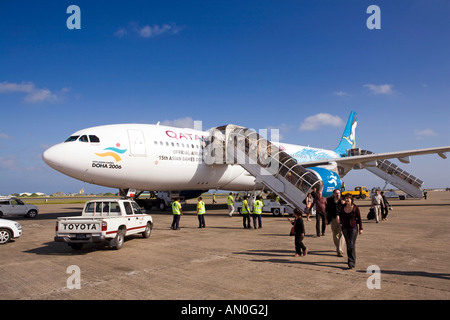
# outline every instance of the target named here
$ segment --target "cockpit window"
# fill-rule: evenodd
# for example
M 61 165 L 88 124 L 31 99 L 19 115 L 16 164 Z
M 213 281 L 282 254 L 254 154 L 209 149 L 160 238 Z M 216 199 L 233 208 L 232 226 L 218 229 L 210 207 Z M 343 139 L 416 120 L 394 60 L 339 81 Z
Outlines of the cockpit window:
M 80 137 L 78 136 L 71 136 L 64 141 L 66 142 L 71 142 L 75 141 Z
M 99 143 L 100 141 L 100 140 L 97 136 L 93 135 L 89 135 L 90 142 L 93 143 Z
M 99 143 L 100 141 L 100 139 L 95 135 L 82 135 L 81 137 L 78 135 L 74 136 L 71 136 L 64 141 L 65 142 L 69 142 L 78 141 L 76 140 L 83 142 Z

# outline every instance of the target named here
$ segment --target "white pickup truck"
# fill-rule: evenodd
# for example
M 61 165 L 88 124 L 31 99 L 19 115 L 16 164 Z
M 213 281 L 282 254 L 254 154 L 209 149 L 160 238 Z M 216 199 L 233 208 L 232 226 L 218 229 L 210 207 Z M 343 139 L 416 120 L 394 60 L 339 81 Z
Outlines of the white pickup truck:
M 118 250 L 122 247 L 126 235 L 136 234 L 141 233 L 144 238 L 149 238 L 153 225 L 153 221 L 151 216 L 143 213 L 141 209 L 134 200 L 128 199 L 99 199 L 88 201 L 85 205 L 81 216 L 75 217 L 68 217 L 58 218 L 56 225 L 56 233 L 54 240 L 58 242 L 65 242 L 75 250 L 80 250 L 85 243 L 96 243 L 105 242 L 110 246 Z
M 283 205 L 273 199 L 264 199 L 263 202 L 263 206 L 262 211 L 265 212 L 270 212 L 275 216 L 279 216 L 285 213 L 292 214 L 293 214 L 293 209 L 288 205 Z M 241 202 L 239 198 L 235 203 L 236 212 L 237 210 L 241 215 L 242 207 L 242 200 Z M 248 202 L 250 210 L 252 210 L 253 199 L 249 199 Z

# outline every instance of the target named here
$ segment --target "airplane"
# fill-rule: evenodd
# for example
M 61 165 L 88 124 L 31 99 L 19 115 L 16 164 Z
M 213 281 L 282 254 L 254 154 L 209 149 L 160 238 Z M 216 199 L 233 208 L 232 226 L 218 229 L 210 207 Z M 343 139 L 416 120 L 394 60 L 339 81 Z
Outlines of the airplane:
M 211 189 L 237 191 L 262 190 L 264 186 L 255 182 L 255 178 L 239 165 L 227 164 L 206 164 L 202 156 L 210 131 L 165 126 L 159 124 L 118 124 L 93 127 L 77 131 L 64 141 L 47 149 L 42 156 L 43 161 L 52 168 L 73 178 L 92 184 L 124 190 L 134 189 L 143 191 L 200 190 L 206 191 Z M 342 179 L 349 171 L 358 166 L 373 166 L 380 160 L 396 158 L 403 162 L 409 162 L 409 156 L 436 154 L 445 159 L 445 153 L 450 151 L 450 146 L 384 153 L 377 153 L 349 156 L 347 151 L 356 149 L 356 140 L 357 113 L 352 111 L 350 115 L 339 144 L 333 151 L 285 143 L 272 142 L 278 147 L 296 160 L 300 165 L 313 171 L 323 182 L 323 196 L 329 196 L 333 190 L 341 187 Z

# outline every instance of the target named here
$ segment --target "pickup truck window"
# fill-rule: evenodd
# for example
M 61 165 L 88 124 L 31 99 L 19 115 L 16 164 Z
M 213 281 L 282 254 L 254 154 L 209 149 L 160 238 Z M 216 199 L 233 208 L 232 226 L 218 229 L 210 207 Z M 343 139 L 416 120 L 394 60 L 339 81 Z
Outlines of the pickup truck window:
M 85 213 L 86 214 L 96 216 L 119 216 L 121 211 L 120 208 L 119 203 L 114 201 L 108 202 L 110 201 L 106 201 L 104 202 L 90 202 L 86 204 Z
M 134 214 L 142 214 L 142 212 L 140 208 L 136 203 L 132 203 L 132 207 L 133 207 Z
M 124 202 L 125 211 L 127 215 L 132 215 L 133 213 L 133 211 L 129 202 Z
M 115 202 L 111 202 L 110 207 L 110 211 L 111 213 L 115 212 L 113 213 L 118 213 L 120 212 L 120 208 L 119 203 Z

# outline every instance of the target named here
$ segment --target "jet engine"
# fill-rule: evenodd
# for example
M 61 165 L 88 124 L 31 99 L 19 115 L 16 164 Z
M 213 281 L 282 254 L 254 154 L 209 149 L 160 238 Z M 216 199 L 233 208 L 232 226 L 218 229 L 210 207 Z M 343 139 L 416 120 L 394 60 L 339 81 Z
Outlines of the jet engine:
M 318 178 L 322 180 L 323 184 L 322 196 L 327 197 L 333 194 L 333 190 L 342 188 L 341 187 L 341 180 L 338 174 L 334 172 L 324 168 L 318 167 L 309 167 L 311 168 L 306 169 L 315 174 Z

